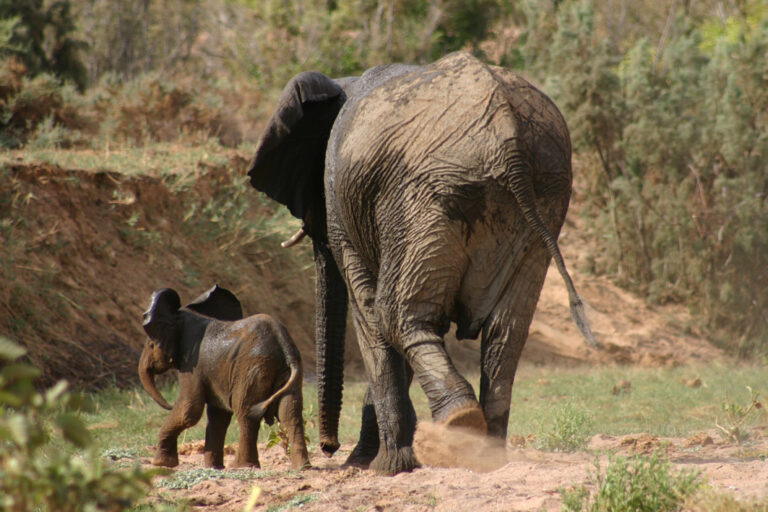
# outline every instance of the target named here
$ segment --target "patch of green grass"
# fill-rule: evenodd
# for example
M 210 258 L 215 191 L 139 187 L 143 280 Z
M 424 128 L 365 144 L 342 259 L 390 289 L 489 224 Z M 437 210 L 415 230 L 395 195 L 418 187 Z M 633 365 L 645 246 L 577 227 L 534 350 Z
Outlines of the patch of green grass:
M 609 367 L 583 367 L 569 369 L 522 367 L 516 376 L 511 405 L 509 427 L 509 433 L 526 436 L 539 433 L 542 418 L 550 418 L 563 404 L 568 404 L 589 414 L 601 434 L 620 435 L 643 432 L 658 436 L 682 436 L 692 432 L 714 428 L 716 418 L 722 415 L 721 405 L 726 395 L 733 397 L 744 395 L 745 385 L 756 389 L 768 389 L 768 373 L 762 365 L 749 366 L 723 363 L 673 368 Z M 766 423 L 765 411 L 753 414 L 747 428 Z M 612 388 L 623 379 L 631 382 L 631 388 L 626 392 L 614 394 Z M 701 387 L 687 387 L 684 381 L 697 377 L 702 381 Z
M 768 389 L 768 372 L 758 366 L 718 364 L 689 368 L 659 369 L 614 367 L 600 368 L 548 369 L 525 367 L 518 372 L 512 398 L 509 433 L 519 435 L 535 435 L 542 448 L 564 450 L 581 448 L 591 434 L 621 435 L 642 432 L 658 436 L 683 436 L 693 432 L 714 428 L 716 419 L 721 415 L 724 396 L 742 396 L 747 385 L 755 389 Z M 112 388 L 90 395 L 96 404 L 95 411 L 84 416 L 100 453 L 119 453 L 123 450 L 144 456 L 151 455 L 161 425 L 168 413 L 154 403 L 142 389 L 122 390 Z M 342 443 L 352 443 L 358 440 L 363 397 L 368 383 L 347 380 L 345 384 L 339 438 Z M 316 385 L 304 384 L 304 395 L 306 431 L 311 446 L 318 440 Z M 411 396 L 419 421 L 431 421 L 426 396 L 415 383 L 411 388 Z M 204 440 L 206 421 L 204 415 L 197 425 L 183 432 L 178 443 Z M 745 428 L 767 423 L 764 408 L 752 412 Z M 631 381 L 631 391 L 615 395 L 611 391 L 615 383 L 624 379 Z M 165 397 L 172 403 L 177 395 L 176 383 L 160 386 Z M 236 443 L 238 436 L 237 422 L 233 421 L 227 433 L 226 443 Z M 682 381 L 697 375 L 704 383 L 700 388 L 688 388 Z M 264 425 L 260 430 L 259 442 L 266 444 L 273 429 Z M 477 378 L 469 378 L 476 385 Z
M 195 468 L 190 470 L 178 471 L 171 476 L 158 482 L 156 486 L 171 489 L 188 489 L 203 481 L 210 480 L 226 479 L 243 480 L 251 480 L 275 476 L 279 474 L 278 472 L 265 471 L 249 469 L 230 469 L 222 470 L 210 468 Z
M 703 484 L 699 474 L 691 471 L 673 472 L 670 463 L 658 452 L 649 456 L 639 455 L 627 458 L 621 457 L 610 458 L 607 468 L 603 470 L 598 459 L 595 460 L 595 473 L 589 476 L 590 483 L 596 488 L 593 493 L 584 485 L 561 491 L 563 510 L 575 512 L 587 511 L 594 512 L 612 512 L 617 511 L 652 512 L 679 510 L 685 499 L 695 493 Z
M 65 150 L 50 146 L 44 147 L 30 147 L 17 151 L 8 151 L 0 156 L 0 163 L 46 162 L 67 169 L 104 169 L 131 176 L 144 175 L 160 177 L 175 176 L 179 179 L 192 180 L 208 166 L 222 166 L 228 164 L 228 149 L 221 147 L 213 138 L 203 144 L 193 145 L 174 143 L 155 143 L 140 147 L 129 145 L 122 145 L 115 147 L 106 146 L 92 149 Z
M 296 495 L 287 502 L 282 504 L 272 506 L 267 508 L 265 512 L 280 512 L 288 510 L 295 508 L 299 508 L 308 503 L 310 503 L 318 499 L 318 496 L 315 494 L 306 494 L 302 495 Z

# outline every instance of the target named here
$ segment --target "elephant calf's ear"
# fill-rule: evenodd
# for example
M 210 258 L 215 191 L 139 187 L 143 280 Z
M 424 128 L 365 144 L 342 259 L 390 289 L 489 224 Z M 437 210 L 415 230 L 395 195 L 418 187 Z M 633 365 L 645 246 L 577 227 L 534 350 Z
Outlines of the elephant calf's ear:
M 243 318 L 243 310 L 240 302 L 232 292 L 217 285 L 214 286 L 198 297 L 185 307 L 200 314 L 220 320 L 231 321 L 238 320 Z
M 174 289 L 164 288 L 155 291 L 152 295 L 148 309 L 143 313 L 143 327 L 148 337 L 158 343 L 163 351 L 170 352 L 171 348 L 169 345 L 175 337 L 175 332 L 177 328 L 177 315 L 181 305 L 178 293 Z
M 325 236 L 325 213 L 323 189 L 323 178 L 326 148 L 331 129 L 338 113 L 346 98 L 342 89 L 336 82 L 319 72 L 305 72 L 296 76 L 287 84 L 280 97 L 275 110 L 263 132 L 248 172 L 253 186 L 287 207 L 293 215 L 304 221 L 304 230 L 314 239 Z

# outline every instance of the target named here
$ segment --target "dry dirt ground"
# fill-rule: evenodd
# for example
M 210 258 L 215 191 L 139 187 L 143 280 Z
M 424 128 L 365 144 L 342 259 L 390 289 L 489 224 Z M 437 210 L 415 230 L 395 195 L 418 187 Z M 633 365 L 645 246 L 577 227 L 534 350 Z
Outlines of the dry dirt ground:
M 310 454 L 313 467 L 300 472 L 292 472 L 280 446 L 261 452 L 262 467 L 267 476 L 253 480 L 220 479 L 203 481 L 186 490 L 157 489 L 152 500 L 161 495 L 170 500 L 187 499 L 191 510 L 210 511 L 243 511 L 250 499 L 254 510 L 298 510 L 315 511 L 553 511 L 561 508 L 559 489 L 584 483 L 595 470 L 594 450 L 602 450 L 624 456 L 660 449 L 665 451 L 675 470 L 685 469 L 700 472 L 716 492 L 728 494 L 742 501 L 768 498 L 768 462 L 754 454 L 767 452 L 768 440 L 764 435 L 751 444 L 739 446 L 721 440 L 713 431 L 699 433 L 688 438 L 657 438 L 642 434 L 616 437 L 597 435 L 590 442 L 588 451 L 573 453 L 552 453 L 508 445 L 502 467 L 488 472 L 462 468 L 424 467 L 392 477 L 377 475 L 370 471 L 343 467 L 342 462 L 353 446 L 344 445 L 334 458 L 328 459 L 314 451 Z M 201 443 L 185 445 L 178 470 L 198 468 L 202 465 Z M 599 458 L 604 469 L 608 461 L 606 454 Z M 295 503 L 297 508 L 285 505 Z

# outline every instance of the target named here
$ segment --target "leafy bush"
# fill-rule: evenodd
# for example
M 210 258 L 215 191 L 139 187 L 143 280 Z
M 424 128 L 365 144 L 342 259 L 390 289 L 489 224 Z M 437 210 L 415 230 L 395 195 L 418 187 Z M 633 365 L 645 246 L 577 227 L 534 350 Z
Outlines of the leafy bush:
M 639 455 L 628 458 L 616 457 L 609 460 L 609 464 L 603 473 L 598 459 L 594 461 L 595 473 L 589 477 L 596 489 L 591 493 L 585 485 L 560 490 L 564 511 L 616 512 L 624 511 L 645 512 L 662 512 L 679 510 L 686 498 L 698 490 L 702 485 L 701 476 L 691 471 L 682 471 L 676 474 L 671 471 L 670 463 L 658 452 L 649 456 Z
M 16 148 L 44 132 L 50 133 L 57 132 L 55 145 L 64 146 L 70 145 L 79 138 L 78 131 L 88 131 L 91 126 L 89 121 L 80 111 L 83 105 L 82 98 L 71 85 L 62 85 L 59 80 L 50 74 L 42 73 L 32 77 L 23 62 L 13 59 L 0 60 L 0 148 Z
M 104 510 L 122 510 L 145 495 L 157 470 L 146 471 L 137 466 L 131 470 L 114 470 L 107 467 L 91 449 L 91 435 L 78 417 L 75 411 L 87 405 L 80 398 L 67 392 L 67 384 L 63 381 L 42 393 L 36 391 L 32 380 L 40 374 L 37 369 L 27 364 L 14 361 L 25 355 L 24 349 L 0 336 L 0 509 L 10 511 L 48 510 L 55 511 Z M 85 451 L 83 455 L 72 454 L 72 448 Z M 59 445 L 64 441 L 64 449 Z
M 590 416 L 583 410 L 578 408 L 572 404 L 568 403 L 554 411 L 553 415 L 539 422 L 539 430 L 536 437 L 536 444 L 541 449 L 556 451 L 574 451 L 584 447 L 592 434 L 593 422 Z

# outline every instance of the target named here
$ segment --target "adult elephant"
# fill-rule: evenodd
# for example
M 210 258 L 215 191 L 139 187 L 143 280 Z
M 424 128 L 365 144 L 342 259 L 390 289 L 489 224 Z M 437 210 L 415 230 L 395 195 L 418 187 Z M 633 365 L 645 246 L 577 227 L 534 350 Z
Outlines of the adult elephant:
M 412 448 L 416 417 L 408 393 L 410 369 L 426 393 L 434 421 L 467 427 L 504 439 L 506 433 L 514 375 L 551 257 L 568 287 L 573 318 L 588 341 L 594 343 L 579 298 L 564 265 L 556 240 L 568 207 L 571 190 L 571 145 L 566 123 L 553 102 L 525 80 L 508 70 L 485 65 L 467 53 L 454 53 L 428 66 L 391 65 L 372 68 L 359 77 L 333 80 L 317 72 L 300 73 L 288 83 L 259 142 L 249 172 L 252 185 L 288 207 L 303 223 L 302 231 L 312 238 L 317 272 L 317 346 L 320 444 L 329 456 L 338 448 L 337 430 L 341 401 L 345 316 L 349 306 L 370 384 L 364 409 L 361 439 L 348 461 L 387 473 L 407 471 L 416 466 Z M 456 371 L 445 350 L 443 336 L 454 321 L 458 338 L 473 338 L 482 332 L 480 404 L 468 382 Z

